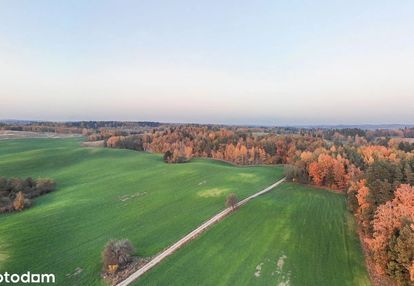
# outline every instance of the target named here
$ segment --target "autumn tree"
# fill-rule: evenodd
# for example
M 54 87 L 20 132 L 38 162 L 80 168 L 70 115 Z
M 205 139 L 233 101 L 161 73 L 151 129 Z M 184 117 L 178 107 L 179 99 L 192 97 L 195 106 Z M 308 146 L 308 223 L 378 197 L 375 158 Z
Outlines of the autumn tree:
M 372 204 L 369 199 L 370 190 L 366 185 L 366 180 L 363 179 L 356 183 L 356 197 L 358 205 L 357 209 L 355 213 L 364 232 L 369 232 L 369 229 L 371 225 L 371 220 L 373 216 L 373 210 L 376 209 L 372 207 Z
M 316 161 L 311 162 L 308 166 L 308 173 L 314 184 L 321 186 L 327 186 L 334 189 L 341 190 L 345 190 L 348 184 L 349 180 L 349 176 L 346 169 L 349 164 L 343 157 L 337 154 L 336 158 L 322 152 L 318 157 Z M 305 158 L 309 156 L 310 155 L 305 155 Z
M 345 169 L 347 165 L 346 161 L 343 159 L 341 155 L 338 155 L 336 159 L 333 160 L 332 173 L 333 171 L 334 181 L 334 186 L 339 190 L 345 190 L 347 186 L 348 182 L 348 175 L 346 169 Z
M 395 232 L 401 229 L 405 221 L 411 222 L 412 225 L 414 221 L 414 188 L 409 185 L 402 185 L 395 191 L 395 198 L 378 207 L 373 222 L 373 227 L 374 231 L 372 239 L 368 241 L 369 245 L 374 252 L 374 256 L 378 264 L 378 270 L 380 271 L 384 269 L 389 259 L 387 253 L 387 248 L 391 238 Z
M 390 159 L 388 160 L 395 161 L 396 159 L 395 153 L 393 153 L 391 149 L 384 146 L 375 145 L 371 145 L 369 146 L 364 146 L 359 149 L 359 151 L 365 163 L 369 165 L 373 163 L 377 160 Z
M 190 146 L 185 146 L 184 151 L 184 156 L 185 156 L 187 160 L 191 159 L 193 155 L 193 148 Z
M 119 136 L 113 136 L 109 138 L 108 138 L 106 142 L 106 146 L 109 147 L 114 148 L 118 147 L 119 143 L 121 139 L 121 137 Z
M 20 211 L 24 209 L 25 203 L 25 198 L 23 192 L 22 193 L 21 191 L 17 193 L 16 197 L 13 202 L 13 207 L 16 211 Z
M 365 208 L 363 214 L 365 223 L 372 221 L 374 217 L 377 207 L 393 199 L 394 197 L 394 192 L 403 180 L 401 170 L 401 166 L 388 160 L 382 159 L 384 160 L 376 160 L 370 164 L 365 173 L 366 183 L 365 183 L 369 191 L 365 198 L 367 202 L 367 208 Z M 373 232 L 372 225 L 371 223 L 368 228 L 368 232 Z
M 309 175 L 312 179 L 312 180 L 316 185 L 320 186 L 323 184 L 324 176 L 324 171 L 316 161 L 309 164 L 308 171 Z

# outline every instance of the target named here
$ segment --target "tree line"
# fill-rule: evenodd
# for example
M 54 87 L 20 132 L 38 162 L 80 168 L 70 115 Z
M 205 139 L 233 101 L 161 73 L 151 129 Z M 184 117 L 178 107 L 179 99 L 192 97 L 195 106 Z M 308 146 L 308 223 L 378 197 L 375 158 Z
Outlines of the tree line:
M 303 135 L 288 135 L 262 134 L 244 130 L 212 129 L 205 127 L 194 127 L 180 126 L 163 130 L 155 130 L 140 135 L 126 136 L 121 136 L 115 135 L 106 139 L 106 146 L 113 148 L 123 148 L 146 151 L 165 154 L 169 161 L 185 161 L 195 157 L 204 157 L 228 161 L 236 164 L 245 165 L 268 164 L 285 164 L 291 162 L 297 154 L 297 152 L 307 150 L 312 151 L 319 147 L 324 145 L 323 140 L 315 136 Z

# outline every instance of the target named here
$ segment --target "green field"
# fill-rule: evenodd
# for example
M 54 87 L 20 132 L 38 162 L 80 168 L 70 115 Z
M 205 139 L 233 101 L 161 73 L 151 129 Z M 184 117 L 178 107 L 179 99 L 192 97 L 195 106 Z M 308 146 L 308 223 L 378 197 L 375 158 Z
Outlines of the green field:
M 181 249 L 141 278 L 135 285 L 275 285 L 282 286 L 295 285 L 304 286 L 313 285 L 317 286 L 370 285 L 359 243 L 354 231 L 353 219 L 346 211 L 345 200 L 342 195 L 295 184 L 284 184 L 273 191 L 254 200 Z
M 36 199 L 35 204 L 32 208 L 19 213 L 0 215 L 0 272 L 23 273 L 29 270 L 33 273 L 56 273 L 57 285 L 98 285 L 103 283 L 100 278 L 100 253 L 108 239 L 128 238 L 134 243 L 139 256 L 151 256 L 174 242 L 224 207 L 224 199 L 229 192 L 236 192 L 241 199 L 271 184 L 282 176 L 282 169 L 278 167 L 263 167 L 239 168 L 223 163 L 210 160 L 195 160 L 186 164 L 170 165 L 162 162 L 162 156 L 135 151 L 78 147 L 81 139 L 22 139 L 0 141 L 0 176 L 13 177 L 51 177 L 57 181 L 57 191 Z

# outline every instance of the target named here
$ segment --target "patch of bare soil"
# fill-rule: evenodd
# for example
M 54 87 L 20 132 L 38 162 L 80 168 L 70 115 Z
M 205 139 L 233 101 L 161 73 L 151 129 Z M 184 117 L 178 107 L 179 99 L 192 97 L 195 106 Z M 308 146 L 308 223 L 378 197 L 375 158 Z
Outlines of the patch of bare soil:
M 125 267 L 112 274 L 106 272 L 101 274 L 101 275 L 105 282 L 109 284 L 110 285 L 116 285 L 127 278 L 136 271 L 142 267 L 150 261 L 151 261 L 152 257 L 141 258 L 139 257 L 134 257 L 133 261 L 130 263 Z
M 137 193 L 130 195 L 125 195 L 119 196 L 119 200 L 123 202 L 124 202 L 131 199 L 145 195 L 146 195 L 146 192 L 137 192 Z
M 41 132 L 22 131 L 0 130 L 0 140 L 15 139 L 36 138 L 66 138 L 79 137 L 82 135 L 78 134 L 65 134 L 61 133 Z
M 89 141 L 81 142 L 80 146 L 83 147 L 104 147 L 104 140 L 100 140 L 98 141 Z
M 262 267 L 264 263 L 263 262 L 261 263 L 260 264 L 256 266 L 256 272 L 254 273 L 255 277 L 260 277 L 261 275 L 261 273 Z
M 74 270 L 75 271 L 71 273 L 67 273 L 66 276 L 69 277 L 73 277 L 78 275 L 83 272 L 83 269 L 79 267 L 78 267 Z
M 287 258 L 287 256 L 283 254 L 283 255 L 279 257 L 277 261 L 270 260 L 268 257 L 266 260 L 266 265 L 271 264 L 273 268 L 275 266 L 276 266 L 274 272 L 273 270 L 270 275 L 275 276 L 277 286 L 290 286 L 290 284 L 291 272 L 289 271 L 284 270 L 284 265 Z M 265 264 L 265 262 L 261 262 L 256 266 L 254 274 L 255 277 L 258 278 L 262 275 L 262 271 L 263 267 Z

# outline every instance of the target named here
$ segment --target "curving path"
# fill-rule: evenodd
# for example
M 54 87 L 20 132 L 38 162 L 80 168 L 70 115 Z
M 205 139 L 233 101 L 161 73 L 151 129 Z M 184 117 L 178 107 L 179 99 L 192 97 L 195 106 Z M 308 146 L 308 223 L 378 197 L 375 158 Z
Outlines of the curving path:
M 217 214 L 185 236 L 168 248 L 157 255 L 149 262 L 132 274 L 127 278 L 123 281 L 117 284 L 117 286 L 125 286 L 129 285 L 149 270 L 155 266 L 178 249 L 191 240 L 195 238 L 207 229 L 207 228 L 221 220 L 230 213 L 232 212 L 232 208 L 227 208 Z M 248 197 L 237 203 L 236 207 L 239 207 L 245 204 L 249 201 L 259 196 L 268 192 L 285 181 L 285 178 L 282 179 L 268 187 Z

